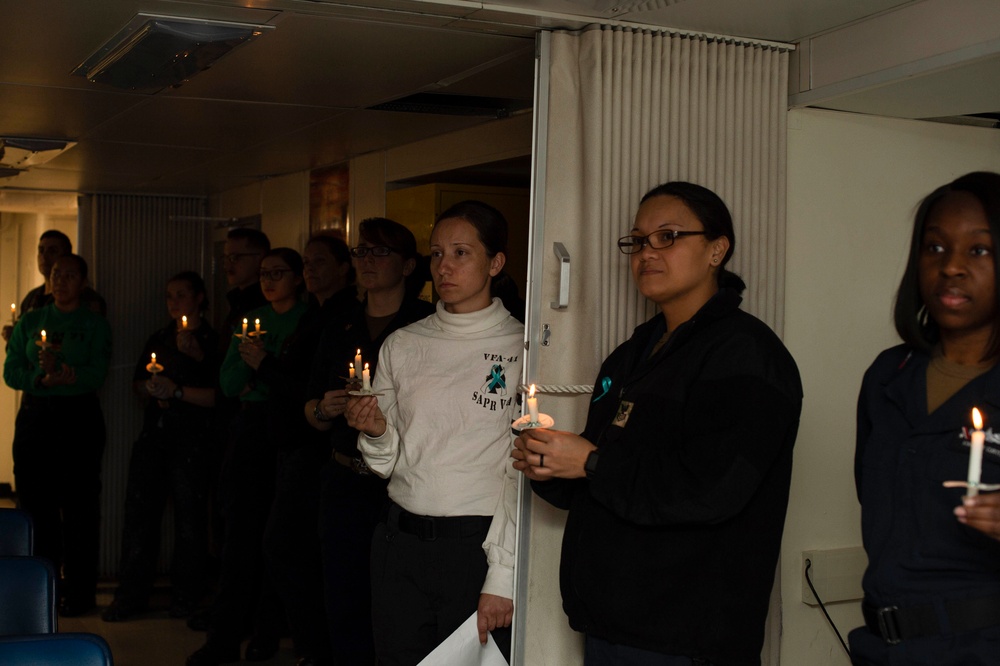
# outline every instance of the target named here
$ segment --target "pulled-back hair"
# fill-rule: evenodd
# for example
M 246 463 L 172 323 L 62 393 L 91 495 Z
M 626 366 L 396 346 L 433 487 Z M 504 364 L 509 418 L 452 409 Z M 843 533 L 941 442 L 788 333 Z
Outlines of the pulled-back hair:
M 894 322 L 896 330 L 905 343 L 927 352 L 939 341 L 938 324 L 929 315 L 920 293 L 920 255 L 928 218 L 947 195 L 957 192 L 969 193 L 982 205 L 990 229 L 994 262 L 994 285 L 1000 284 L 1000 263 L 997 259 L 1000 240 L 1000 174 L 992 172 L 972 172 L 936 189 L 922 200 L 916 211 L 907 264 L 896 298 L 894 309 Z M 994 321 L 992 332 L 983 361 L 1000 356 L 1000 337 L 998 333 L 998 321 Z M 1000 290 L 996 290 L 997 307 L 1000 313 Z
M 209 305 L 209 301 L 205 283 L 201 275 L 194 271 L 186 270 L 176 274 L 167 280 L 168 284 L 172 282 L 185 282 L 194 295 L 202 295 L 202 300 L 199 306 L 201 312 L 207 311 Z
M 673 196 L 680 200 L 687 206 L 703 225 L 705 232 L 705 238 L 711 241 L 724 236 L 729 240 L 729 247 L 721 261 L 716 277 L 719 287 L 726 287 L 741 294 L 747 286 L 740 277 L 725 268 L 734 252 L 736 242 L 733 222 L 730 211 L 722 199 L 711 190 L 699 185 L 682 181 L 672 181 L 660 185 L 652 189 L 641 198 L 640 205 L 649 199 L 658 196 Z

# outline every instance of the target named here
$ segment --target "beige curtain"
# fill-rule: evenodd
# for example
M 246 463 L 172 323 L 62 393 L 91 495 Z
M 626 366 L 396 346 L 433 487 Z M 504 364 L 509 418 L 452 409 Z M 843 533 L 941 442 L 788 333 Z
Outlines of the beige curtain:
M 627 233 L 642 193 L 667 180 L 690 180 L 714 190 L 730 205 L 736 227 L 736 250 L 729 268 L 742 275 L 748 285 L 743 307 L 781 332 L 783 321 L 787 52 L 770 47 L 597 26 L 581 33 L 552 34 L 545 206 L 542 219 L 546 242 L 564 242 L 575 266 L 570 309 L 583 317 L 573 336 L 585 336 L 590 328 L 597 337 L 589 343 L 591 375 L 599 362 L 653 312 L 632 285 L 627 262 L 614 246 L 617 238 Z
M 690 180 L 716 191 L 730 207 L 736 228 L 736 249 L 729 267 L 748 283 L 743 306 L 781 333 L 783 322 L 785 201 L 787 50 L 773 45 L 601 26 L 577 33 L 559 32 L 542 38 L 541 81 L 537 127 L 532 289 L 535 296 L 529 316 L 528 382 L 561 388 L 593 383 L 600 362 L 654 311 L 633 286 L 626 259 L 614 242 L 629 231 L 641 194 L 667 180 Z M 580 663 L 579 637 L 570 632 L 558 607 L 558 557 L 563 515 L 542 502 L 534 502 L 526 495 L 528 519 L 523 544 L 529 552 L 525 616 L 519 623 L 526 664 Z M 555 418 L 557 428 L 580 431 L 590 400 L 579 396 L 542 395 L 543 410 Z M 570 256 L 570 297 L 565 310 L 548 306 L 559 298 L 559 265 L 553 253 L 554 243 L 562 243 Z M 763 663 L 776 664 L 778 622 L 771 622 Z M 771 609 L 781 611 L 777 598 Z

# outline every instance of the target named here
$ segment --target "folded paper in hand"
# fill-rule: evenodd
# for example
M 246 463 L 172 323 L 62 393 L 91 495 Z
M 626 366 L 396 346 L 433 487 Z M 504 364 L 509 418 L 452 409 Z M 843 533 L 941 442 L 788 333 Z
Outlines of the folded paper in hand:
M 488 633 L 486 646 L 479 642 L 477 623 L 477 615 L 475 611 L 467 620 L 436 648 L 420 662 L 417 666 L 507 666 L 507 663 L 492 637 Z

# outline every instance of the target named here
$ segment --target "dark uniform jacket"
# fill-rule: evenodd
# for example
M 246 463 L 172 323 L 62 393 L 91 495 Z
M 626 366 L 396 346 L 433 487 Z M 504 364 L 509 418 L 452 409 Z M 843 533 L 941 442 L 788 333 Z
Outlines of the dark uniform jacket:
M 967 479 L 972 407 L 977 407 L 983 414 L 986 433 L 981 482 L 1000 483 L 1000 438 L 993 431 L 1000 423 L 1000 365 L 974 379 L 928 416 L 926 374 L 930 356 L 899 345 L 880 354 L 865 375 L 859 400 L 855 470 L 858 496 L 861 503 L 863 540 L 870 562 L 863 580 L 866 601 L 873 606 L 939 604 L 944 600 L 1000 595 L 1000 543 L 957 521 L 952 511 L 962 503 L 963 488 L 943 488 L 942 481 Z
M 570 509 L 562 547 L 561 584 L 564 608 L 574 629 L 612 642 L 669 654 L 706 659 L 715 665 L 758 664 L 788 498 L 794 444 L 803 392 L 795 363 L 776 335 L 764 323 L 738 309 L 740 296 L 723 288 L 690 320 L 681 326 L 651 359 L 649 353 L 666 328 L 660 314 L 636 329 L 632 338 L 614 351 L 601 368 L 583 436 L 599 447 L 599 463 L 589 479 L 533 482 L 534 491 L 557 506 Z

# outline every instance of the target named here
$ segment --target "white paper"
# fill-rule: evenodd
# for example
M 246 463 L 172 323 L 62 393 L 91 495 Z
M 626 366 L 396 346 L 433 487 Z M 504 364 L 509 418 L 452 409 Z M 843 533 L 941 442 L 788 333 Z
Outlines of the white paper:
M 474 612 L 467 620 L 436 648 L 420 662 L 417 666 L 507 666 L 507 663 L 491 635 L 487 633 L 487 642 L 485 646 L 480 643 L 477 625 L 477 613 Z

